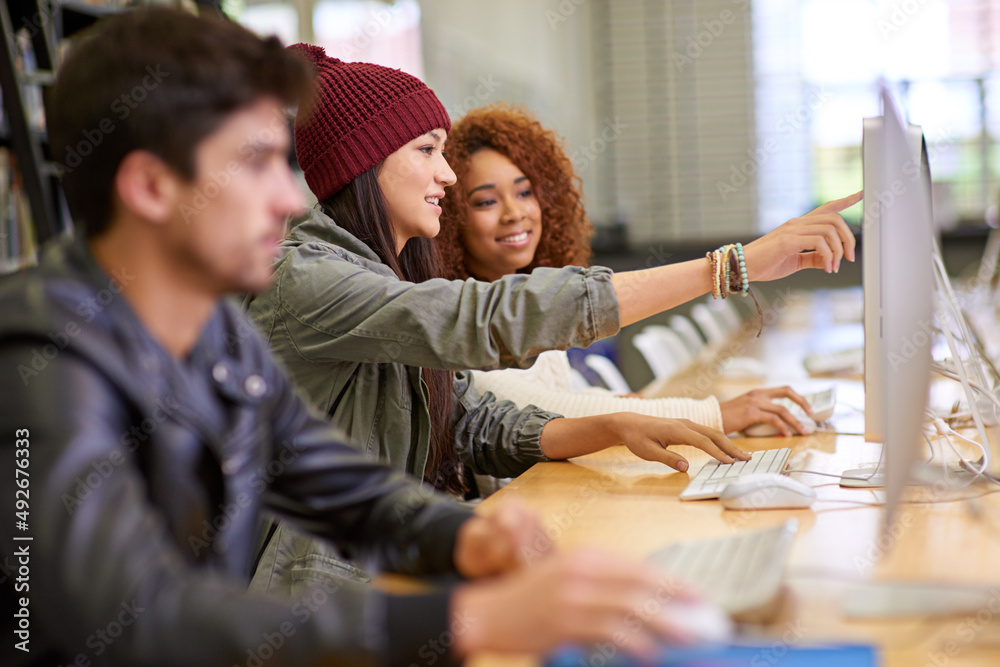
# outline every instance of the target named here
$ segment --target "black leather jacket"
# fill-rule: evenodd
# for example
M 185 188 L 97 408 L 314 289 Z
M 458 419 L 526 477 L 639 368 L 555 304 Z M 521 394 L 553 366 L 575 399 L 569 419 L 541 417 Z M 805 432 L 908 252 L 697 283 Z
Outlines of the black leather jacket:
M 451 571 L 455 533 L 470 511 L 428 493 L 404 475 L 368 461 L 297 396 L 248 321 L 233 304 L 221 302 L 187 361 L 176 361 L 151 338 L 119 292 L 130 278 L 126 268 L 105 274 L 82 242 L 62 239 L 47 248 L 38 267 L 0 280 L 0 593 L 0 665 L 57 664 L 224 665 L 291 664 L 396 664 L 445 658 L 439 648 L 448 628 L 446 592 L 408 598 L 391 597 L 363 588 L 315 589 L 293 601 L 248 595 L 244 590 L 259 547 L 261 512 L 270 511 L 333 541 L 353 559 L 411 573 Z

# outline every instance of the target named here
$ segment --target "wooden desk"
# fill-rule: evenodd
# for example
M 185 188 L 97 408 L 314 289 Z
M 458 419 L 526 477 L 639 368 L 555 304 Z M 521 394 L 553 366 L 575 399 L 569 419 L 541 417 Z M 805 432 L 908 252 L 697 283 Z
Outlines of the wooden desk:
M 789 517 L 797 517 L 800 525 L 786 572 L 789 593 L 776 621 L 754 629 L 780 646 L 796 642 L 857 641 L 878 644 L 883 666 L 898 667 L 1000 665 L 1000 494 L 984 496 L 974 501 L 902 505 L 892 526 L 893 539 L 886 540 L 880 530 L 881 508 L 835 502 L 840 499 L 878 502 L 882 492 L 875 490 L 841 489 L 834 479 L 804 475 L 798 478 L 817 487 L 819 499 L 811 510 L 727 511 L 716 500 L 681 502 L 677 498 L 690 476 L 636 458 L 622 446 L 569 461 L 538 464 L 483 503 L 484 509 L 511 496 L 537 511 L 560 547 L 594 546 L 640 559 L 675 541 L 715 537 L 779 524 Z M 850 584 L 865 581 L 915 580 L 996 587 L 995 611 L 988 608 L 948 617 L 910 617 L 876 620 L 846 619 L 841 608 Z M 878 461 L 880 447 L 855 436 L 821 433 L 806 437 L 742 439 L 739 444 L 749 451 L 785 446 L 791 447 L 790 468 L 834 472 Z M 535 660 L 478 655 L 473 665 L 533 665 Z M 710 457 L 694 448 L 678 447 L 695 472 Z M 933 489 L 912 487 L 906 496 L 911 501 L 938 497 Z M 973 489 L 950 496 L 977 493 Z M 770 349 L 789 349 L 768 344 Z

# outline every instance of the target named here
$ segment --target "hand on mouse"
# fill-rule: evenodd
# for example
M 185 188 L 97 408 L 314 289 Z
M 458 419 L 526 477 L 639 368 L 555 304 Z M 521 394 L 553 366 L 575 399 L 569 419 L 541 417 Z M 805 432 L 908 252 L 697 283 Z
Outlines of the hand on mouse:
M 696 606 L 699 602 L 687 588 L 654 566 L 595 550 L 577 550 L 544 557 L 528 567 L 498 578 L 467 584 L 456 589 L 451 602 L 455 657 L 460 659 L 475 651 L 491 651 L 545 653 L 566 642 L 610 643 L 618 650 L 638 656 L 651 657 L 664 639 L 675 642 L 690 642 L 696 633 L 676 617 L 686 603 Z
M 782 387 L 752 390 L 732 400 L 720 403 L 724 432 L 729 433 L 743 430 L 750 425 L 761 423 L 767 423 L 776 427 L 783 436 L 792 436 L 794 431 L 802 435 L 808 435 L 808 429 L 785 407 L 772 401 L 776 398 L 788 398 L 801 406 L 808 416 L 812 414 L 812 409 L 807 400 L 786 385 Z

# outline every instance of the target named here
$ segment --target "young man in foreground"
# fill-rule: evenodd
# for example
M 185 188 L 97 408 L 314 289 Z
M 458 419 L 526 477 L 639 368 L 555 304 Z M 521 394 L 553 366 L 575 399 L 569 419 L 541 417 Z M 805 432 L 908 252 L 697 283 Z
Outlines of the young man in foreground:
M 656 572 L 602 554 L 548 555 L 529 568 L 517 569 L 538 534 L 538 523 L 515 508 L 480 517 L 427 491 L 408 478 L 366 460 L 298 398 L 247 320 L 223 295 L 266 288 L 286 218 L 304 205 L 286 162 L 289 140 L 283 110 L 308 88 L 309 71 L 273 39 L 262 41 L 236 25 L 165 10 L 134 10 L 104 21 L 77 42 L 60 72 L 49 105 L 48 129 L 79 234 L 46 247 L 39 267 L 0 281 L 0 454 L 6 474 L 0 476 L 0 502 L 13 510 L 0 522 L 2 665 L 60 664 L 210 665 L 257 664 L 406 664 L 488 650 L 545 651 L 564 641 L 608 641 L 637 652 L 671 631 L 665 614 L 649 612 L 649 600 L 662 607 L 673 593 Z M 348 555 L 392 570 L 413 573 L 455 572 L 485 581 L 412 597 L 395 597 L 364 588 L 316 589 L 298 601 L 247 595 L 244 589 L 258 553 L 258 522 L 267 510 L 340 545 Z

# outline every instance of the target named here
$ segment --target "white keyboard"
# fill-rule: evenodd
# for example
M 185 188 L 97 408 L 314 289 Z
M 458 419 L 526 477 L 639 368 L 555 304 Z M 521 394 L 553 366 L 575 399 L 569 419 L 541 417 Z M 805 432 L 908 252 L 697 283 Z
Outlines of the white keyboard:
M 758 622 L 769 620 L 777 610 L 783 581 L 783 572 L 798 525 L 796 519 L 790 519 L 783 524 L 773 528 L 713 539 L 683 542 L 671 545 L 653 554 L 649 560 L 666 569 L 701 592 L 712 602 L 720 606 L 737 621 Z
M 717 498 L 728 483 L 740 476 L 770 472 L 781 473 L 784 469 L 790 454 L 789 447 L 753 452 L 750 461 L 737 461 L 731 464 L 725 464 L 713 459 L 702 467 L 679 496 L 681 500 L 695 500 Z
M 812 376 L 835 375 L 849 373 L 862 372 L 864 361 L 864 347 L 856 347 L 829 352 L 819 352 L 810 354 L 802 361 L 807 372 Z
M 773 403 L 781 405 L 790 411 L 800 422 L 806 428 L 807 434 L 814 432 L 818 424 L 832 418 L 836 405 L 836 385 L 819 392 L 801 394 L 813 408 L 813 417 L 808 416 L 798 404 L 787 398 L 774 399 Z M 758 423 L 748 427 L 742 432 L 749 437 L 768 437 L 780 434 L 779 429 L 770 423 Z

